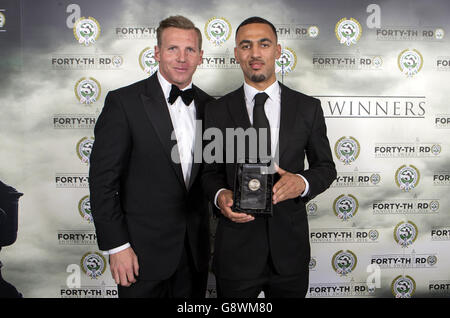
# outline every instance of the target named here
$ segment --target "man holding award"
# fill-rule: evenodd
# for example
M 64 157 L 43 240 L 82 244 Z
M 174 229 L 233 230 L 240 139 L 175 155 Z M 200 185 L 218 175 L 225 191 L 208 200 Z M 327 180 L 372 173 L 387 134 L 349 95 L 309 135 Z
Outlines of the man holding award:
M 277 42 L 276 28 L 268 21 L 258 17 L 253 17 L 242 22 L 236 31 L 235 56 L 244 74 L 244 85 L 207 106 L 205 112 L 205 129 L 218 127 L 225 137 L 223 144 L 223 157 L 229 158 L 229 153 L 233 152 L 233 162 L 214 162 L 205 165 L 201 181 L 205 191 L 221 212 L 217 228 L 214 253 L 213 268 L 216 277 L 218 297 L 257 297 L 262 290 L 266 297 L 305 297 L 308 285 L 310 253 L 309 234 L 305 203 L 328 188 L 336 177 L 336 171 L 326 133 L 326 127 L 320 101 L 290 89 L 277 81 L 275 73 L 275 61 L 281 56 L 281 47 Z M 247 134 L 228 140 L 225 131 L 231 128 L 243 130 Z M 235 141 L 241 142 L 245 139 L 244 153 L 234 146 Z M 253 156 L 256 144 L 257 156 Z M 306 154 L 308 167 L 304 163 Z

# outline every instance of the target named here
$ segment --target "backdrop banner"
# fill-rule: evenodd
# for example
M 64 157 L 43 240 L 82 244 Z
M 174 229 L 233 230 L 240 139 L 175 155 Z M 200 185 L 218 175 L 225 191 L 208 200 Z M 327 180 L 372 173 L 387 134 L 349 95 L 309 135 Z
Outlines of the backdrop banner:
M 450 297 L 450 112 L 448 94 L 450 78 L 450 2 L 446 0 L 424 1 L 307 0 L 251 1 L 230 0 L 226 1 L 73 0 L 1 0 L 0 5 L 0 180 L 24 195 L 19 199 L 17 242 L 0 250 L 1 275 L 25 297 L 66 298 L 117 298 L 117 288 L 110 272 L 108 258 L 98 248 L 90 207 L 88 182 L 89 156 L 94 140 L 93 130 L 108 91 L 145 79 L 159 69 L 154 54 L 158 22 L 168 16 L 180 14 L 190 18 L 202 32 L 204 56 L 192 81 L 215 98 L 242 86 L 243 74 L 234 56 L 235 30 L 242 21 L 251 16 L 263 16 L 275 25 L 283 52 L 276 64 L 278 80 L 291 88 L 321 100 L 338 176 L 330 188 L 307 204 L 311 247 L 310 280 L 307 297 L 315 298 L 336 297 L 390 298 L 397 297 Z M 214 276 L 211 272 L 206 297 L 217 298 Z M 213 240 L 216 219 L 211 215 L 211 236 Z

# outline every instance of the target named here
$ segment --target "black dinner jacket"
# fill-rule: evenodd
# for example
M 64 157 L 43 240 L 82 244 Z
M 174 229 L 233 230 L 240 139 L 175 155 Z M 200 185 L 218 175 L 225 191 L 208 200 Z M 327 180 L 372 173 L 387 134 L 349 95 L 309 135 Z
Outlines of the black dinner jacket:
M 197 270 L 202 271 L 207 269 L 209 256 L 209 234 L 208 205 L 198 177 L 201 169 L 201 163 L 193 163 L 189 187 L 185 185 L 181 165 L 173 162 L 171 158 L 172 149 L 176 146 L 176 141 L 171 139 L 173 128 L 165 99 L 156 73 L 149 78 L 108 93 L 104 107 L 95 126 L 95 140 L 90 158 L 89 182 L 91 207 L 97 235 L 98 245 L 101 250 L 108 250 L 130 242 L 138 258 L 140 279 L 149 280 L 161 280 L 171 276 L 179 263 L 186 233 Z M 205 103 L 213 99 L 193 84 L 197 119 L 203 119 Z
M 263 271 L 270 255 L 275 269 L 282 275 L 307 274 L 310 257 L 309 232 L 305 203 L 328 188 L 336 177 L 336 172 L 326 131 L 326 127 L 322 109 L 319 100 L 290 89 L 280 83 L 281 91 L 281 106 L 279 140 L 279 166 L 289 172 L 303 175 L 309 182 L 310 189 L 306 197 L 287 200 L 274 205 L 273 218 L 257 218 L 253 221 L 241 224 L 233 222 L 220 214 L 216 232 L 213 265 L 214 272 L 218 277 L 228 279 L 250 279 L 258 277 Z M 251 127 L 246 107 L 243 85 L 240 88 L 207 105 L 205 112 L 205 129 L 212 127 L 219 128 L 226 137 L 225 128 L 241 128 L 245 129 Z M 235 163 L 221 163 L 205 164 L 202 176 L 203 186 L 211 202 L 219 189 L 224 188 L 233 190 Z M 305 154 L 309 167 L 305 169 Z M 228 142 L 224 136 L 224 145 Z M 226 151 L 224 147 L 223 152 L 225 157 Z

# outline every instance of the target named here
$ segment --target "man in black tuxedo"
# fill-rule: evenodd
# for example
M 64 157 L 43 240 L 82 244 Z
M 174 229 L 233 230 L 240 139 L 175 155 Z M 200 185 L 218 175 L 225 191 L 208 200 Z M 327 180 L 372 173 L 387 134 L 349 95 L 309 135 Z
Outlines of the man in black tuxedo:
M 106 97 L 104 107 L 95 127 L 95 140 L 90 160 L 89 178 L 91 207 L 96 230 L 99 248 L 109 253 L 111 272 L 118 286 L 119 297 L 155 297 L 200 298 L 205 296 L 208 270 L 209 240 L 208 206 L 200 185 L 199 173 L 202 164 L 194 161 L 192 155 L 195 143 L 201 144 L 201 140 L 195 140 L 196 120 L 202 120 L 204 113 L 204 104 L 212 98 L 192 84 L 192 77 L 198 65 L 202 63 L 201 33 L 191 21 L 181 16 L 174 16 L 161 21 L 157 31 L 157 44 L 154 55 L 159 64 L 159 71 L 147 79 L 110 92 Z
M 249 156 L 235 153 L 234 162 L 205 164 L 201 182 L 209 198 L 221 212 L 217 227 L 213 264 L 217 285 L 218 297 L 257 297 L 262 290 L 266 297 L 304 297 L 308 291 L 310 251 L 308 224 L 305 203 L 328 188 L 337 175 L 326 133 L 326 127 L 322 109 L 319 100 L 290 89 L 277 81 L 275 73 L 275 61 L 281 56 L 281 47 L 277 42 L 276 30 L 270 22 L 256 16 L 243 21 L 236 31 L 235 56 L 243 72 L 245 81 L 244 85 L 207 106 L 205 113 L 205 129 L 213 127 L 221 130 L 225 137 L 227 128 L 242 128 L 246 130 L 253 126 L 268 129 L 270 133 L 268 148 L 273 158 L 277 158 L 275 149 L 279 149 L 279 161 L 276 166 L 275 183 L 273 187 L 273 217 L 255 217 L 249 214 L 235 212 L 231 210 L 233 202 L 233 190 L 236 161 Z M 225 158 L 231 141 L 225 138 L 223 152 Z M 305 154 L 310 166 L 305 169 Z

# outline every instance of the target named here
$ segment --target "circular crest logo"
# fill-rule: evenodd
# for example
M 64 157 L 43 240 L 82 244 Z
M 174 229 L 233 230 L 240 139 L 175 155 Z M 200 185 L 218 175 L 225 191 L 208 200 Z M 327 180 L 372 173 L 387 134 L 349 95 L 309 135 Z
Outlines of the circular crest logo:
M 87 137 L 83 137 L 77 144 L 76 148 L 78 156 L 82 161 L 84 163 L 89 163 L 89 160 L 93 145 L 94 141 L 94 137 L 89 138 Z
M 345 276 L 352 272 L 355 268 L 357 263 L 357 258 L 355 254 L 351 251 L 349 250 L 345 250 L 347 251 L 340 250 L 333 255 L 332 260 L 332 266 L 336 273 L 342 276 Z
M 139 59 L 139 64 L 142 69 L 146 73 L 150 76 L 154 74 L 158 69 L 159 68 L 159 64 L 157 60 L 155 58 L 155 54 L 154 49 L 148 47 L 144 49 L 140 52 Z
M 5 15 L 1 12 L 0 13 L 0 28 L 3 28 L 5 24 L 6 20 L 6 19 Z
M 80 214 L 83 218 L 85 220 L 89 222 L 89 223 L 93 223 L 93 219 L 91 211 L 90 198 L 90 197 L 91 196 L 87 195 L 80 199 L 78 206 L 78 209 Z
M 437 144 L 436 144 L 432 146 L 431 149 L 432 154 L 437 156 L 438 155 L 439 155 L 442 149 L 441 145 Z
M 358 141 L 353 137 L 346 137 L 344 136 L 337 141 L 335 145 L 335 154 L 338 159 L 346 165 L 349 165 L 357 159 L 359 155 L 360 151 L 360 145 Z
M 308 203 L 306 207 L 307 215 L 312 216 L 317 214 L 318 208 L 317 204 L 313 202 L 309 202 L 311 203 Z
M 401 189 L 407 192 L 417 187 L 418 184 L 420 179 L 420 173 L 418 169 L 414 166 L 412 165 L 402 165 L 401 167 L 396 170 L 395 177 L 396 183 L 399 187 Z
M 75 85 L 75 94 L 80 103 L 89 105 L 97 101 L 101 93 L 101 88 L 100 84 L 96 79 L 91 77 L 87 78 L 83 77 Z
M 376 68 L 380 68 L 382 66 L 383 62 L 382 58 L 380 56 L 376 56 L 372 58 L 372 65 Z
M 120 68 L 118 67 L 122 66 L 123 62 L 123 57 L 121 56 L 113 56 L 112 61 L 112 65 L 117 68 Z
M 433 266 L 437 264 L 437 256 L 433 255 L 431 255 L 427 257 L 427 264 L 431 266 Z
M 418 235 L 418 229 L 416 225 L 412 222 L 410 221 L 406 221 L 408 222 L 401 222 L 397 224 L 394 230 L 394 237 L 396 242 L 402 247 L 408 247 L 413 244 L 416 239 Z
M 231 29 L 232 31 L 231 25 L 224 17 L 220 18 L 214 17 L 209 19 L 205 25 L 205 33 L 208 40 L 212 43 L 217 46 L 221 45 L 229 39 L 231 35 Z
M 413 50 L 405 49 L 399 54 L 398 59 L 398 66 L 402 73 L 404 73 L 406 76 L 411 77 L 416 74 L 420 71 L 423 65 L 423 58 L 420 52 L 414 49 Z
M 431 201 L 430 204 L 430 210 L 433 212 L 435 212 L 439 210 L 440 205 L 438 201 Z
M 295 52 L 295 51 L 290 48 L 284 48 L 281 53 L 280 58 L 277 59 L 275 65 L 275 69 L 276 73 L 282 72 L 281 73 L 282 75 L 286 75 L 294 70 L 297 64 L 297 56 Z
M 336 36 L 340 43 L 349 46 L 356 43 L 360 38 L 362 33 L 362 28 L 360 24 L 357 20 L 353 18 L 348 19 L 344 18 L 339 20 L 335 28 L 335 32 Z
M 347 195 L 342 194 L 334 200 L 333 207 L 334 212 L 336 216 L 340 219 L 344 221 L 346 221 L 353 217 L 357 212 L 359 205 L 358 200 L 352 195 L 351 194 Z
M 435 30 L 435 37 L 437 40 L 441 40 L 443 39 L 445 35 L 445 31 L 443 29 L 439 28 Z
M 319 35 L 320 31 L 318 26 L 313 25 L 313 26 L 308 27 L 308 30 L 307 30 L 309 37 L 313 38 L 317 38 Z
M 315 258 L 311 257 L 309 264 L 309 269 L 311 270 L 315 268 L 317 264 L 317 262 Z
M 379 174 L 375 173 L 370 176 L 370 182 L 375 185 L 379 184 L 381 180 L 381 176 Z
M 106 269 L 106 261 L 104 257 L 100 253 L 96 252 L 89 252 L 85 254 L 84 254 L 80 262 L 83 272 L 92 279 L 96 279 L 104 273 Z
M 407 275 L 405 276 L 399 275 L 392 281 L 391 288 L 393 295 L 397 298 L 410 298 L 414 293 L 416 288 L 416 284 L 413 278 Z
M 372 241 L 376 241 L 379 237 L 379 232 L 376 230 L 370 230 L 369 233 L 369 237 Z
M 73 28 L 74 35 L 80 44 L 85 44 L 83 45 L 88 46 L 94 43 L 98 38 L 100 34 L 101 29 L 99 24 L 95 18 L 91 17 L 86 18 L 82 17 L 76 21 Z

